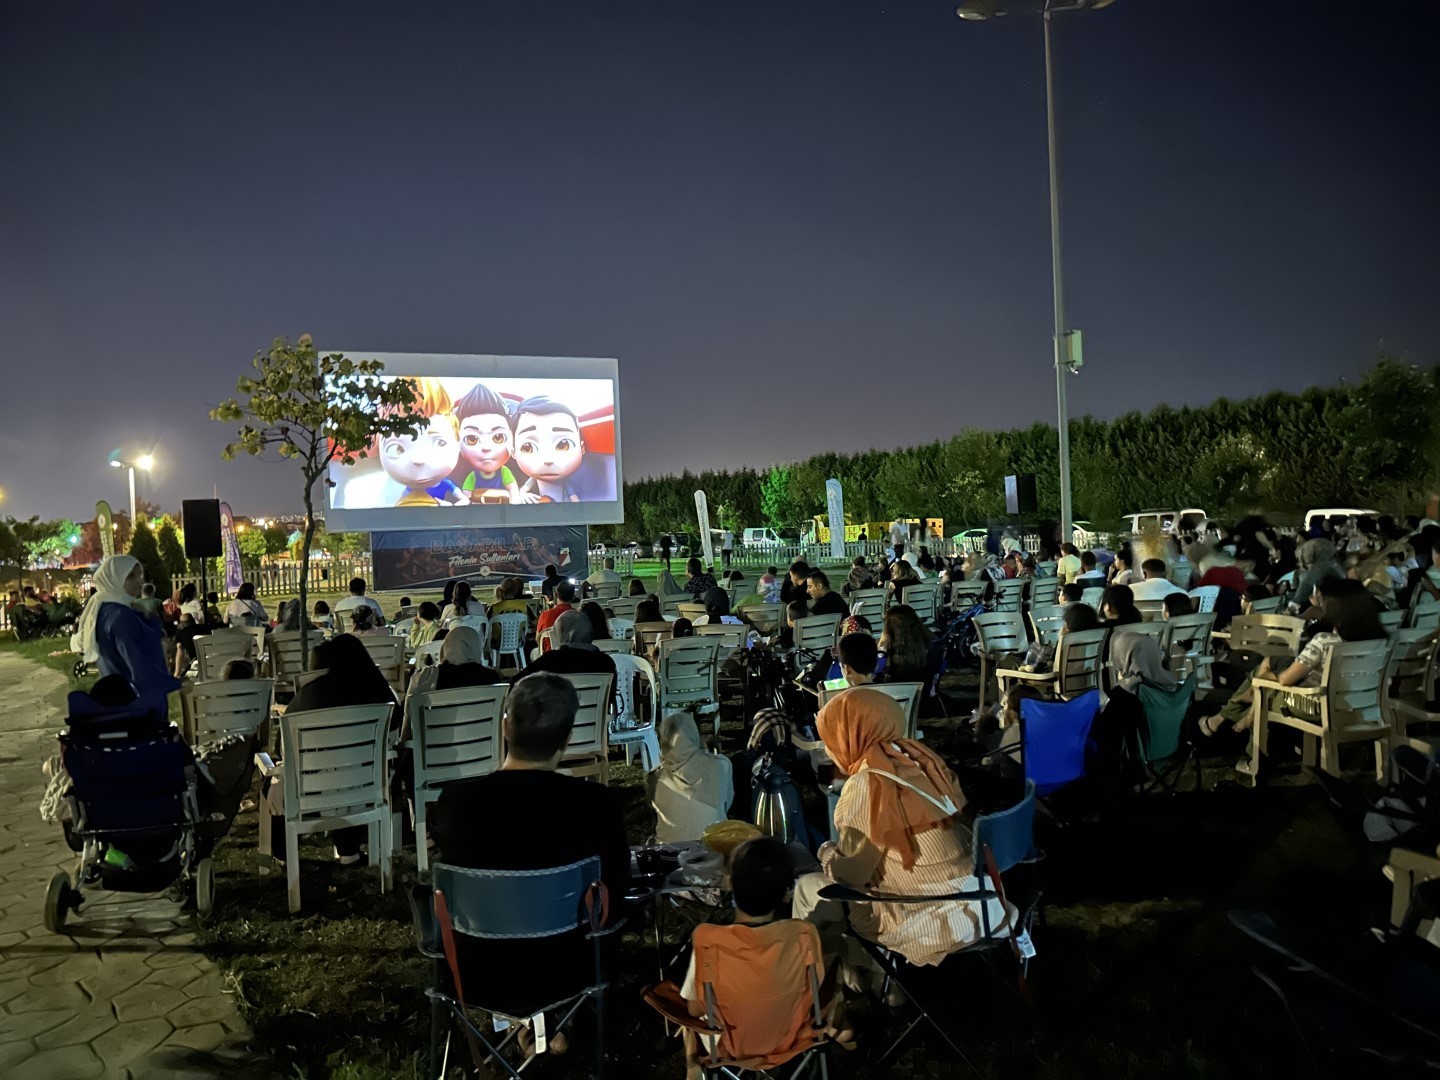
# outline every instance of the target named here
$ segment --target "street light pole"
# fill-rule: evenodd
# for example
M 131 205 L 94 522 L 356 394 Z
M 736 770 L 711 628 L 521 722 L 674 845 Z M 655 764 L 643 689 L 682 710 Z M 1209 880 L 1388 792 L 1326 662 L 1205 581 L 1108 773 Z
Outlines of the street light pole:
M 1056 380 L 1059 485 L 1060 491 L 1061 542 L 1072 542 L 1073 520 L 1066 378 L 1069 371 L 1064 309 L 1063 269 L 1058 168 L 1058 151 L 1052 35 L 1052 12 L 1047 5 L 1043 15 L 1046 92 L 1054 325 L 1053 349 Z
M 135 469 L 134 465 L 127 465 L 129 488 L 129 506 L 130 526 L 133 537 L 133 532 L 135 528 L 136 508 L 136 486 Z
M 1072 542 L 1073 520 L 1066 375 L 1075 369 L 1077 358 L 1073 353 L 1065 322 L 1060 208 L 1059 203 L 1059 162 L 1052 29 L 1052 18 L 1058 12 L 1102 9 L 1111 5 L 1115 0 L 963 0 L 955 12 L 961 19 L 978 22 L 1006 14 L 1010 9 L 1041 14 L 1043 22 L 1046 97 L 1054 323 L 1053 351 L 1056 380 L 1059 486 L 1062 542 Z

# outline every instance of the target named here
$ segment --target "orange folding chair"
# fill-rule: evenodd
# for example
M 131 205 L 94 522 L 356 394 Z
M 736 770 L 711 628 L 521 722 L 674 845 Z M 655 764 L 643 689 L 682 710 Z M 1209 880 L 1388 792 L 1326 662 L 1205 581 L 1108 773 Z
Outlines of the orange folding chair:
M 819 936 L 813 925 L 797 920 L 786 920 L 763 926 L 701 924 L 693 933 L 696 988 L 703 992 L 704 1014 L 694 1017 L 678 986 L 668 981 L 645 991 L 644 999 L 671 1023 L 694 1033 L 708 1051 L 697 1060 L 706 1078 L 784 1077 L 793 1080 L 807 1075 L 829 1080 L 825 1053 L 834 1033 L 833 1016 L 837 1003 L 823 999 L 821 982 L 825 971 Z

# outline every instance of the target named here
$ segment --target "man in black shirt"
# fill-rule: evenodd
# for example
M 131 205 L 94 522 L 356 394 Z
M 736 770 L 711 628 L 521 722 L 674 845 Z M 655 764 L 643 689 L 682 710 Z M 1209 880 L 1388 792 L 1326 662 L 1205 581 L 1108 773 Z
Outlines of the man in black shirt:
M 557 674 L 616 674 L 616 666 L 611 656 L 592 645 L 593 628 L 588 617 L 583 612 L 571 609 L 561 614 L 552 627 L 552 649 L 535 660 L 516 677 L 516 682 L 536 672 L 549 672 Z
M 630 854 L 620 805 L 610 788 L 557 773 L 579 708 L 575 690 L 559 675 L 539 673 L 516 682 L 507 699 L 504 726 L 507 754 L 501 769 L 486 776 L 447 785 L 433 812 L 433 830 L 440 862 L 471 868 L 531 870 L 564 866 L 596 855 L 601 859 L 601 878 L 608 891 L 612 921 L 619 917 L 629 877 Z M 478 1006 L 493 1005 L 525 1015 L 588 986 L 594 975 L 592 947 L 578 931 L 541 940 L 484 940 L 456 934 L 466 999 Z
M 567 579 L 560 575 L 555 564 L 547 564 L 545 571 L 545 576 L 542 582 L 541 591 L 544 598 L 553 600 L 555 596 L 555 591 L 558 586 Z
M 807 575 L 807 584 L 810 601 L 809 612 L 810 616 L 831 615 L 839 615 L 842 619 L 849 614 L 849 609 L 843 597 L 830 589 L 828 577 L 823 571 L 815 570 Z

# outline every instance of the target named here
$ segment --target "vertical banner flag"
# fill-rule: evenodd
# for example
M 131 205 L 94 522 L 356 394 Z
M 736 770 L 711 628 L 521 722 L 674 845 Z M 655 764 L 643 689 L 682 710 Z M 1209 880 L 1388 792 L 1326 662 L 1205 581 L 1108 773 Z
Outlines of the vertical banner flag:
M 113 513 L 107 501 L 101 500 L 95 506 L 96 524 L 103 558 L 111 558 L 115 553 L 115 542 Z
M 713 539 L 711 533 L 707 498 L 704 490 L 696 490 L 694 494 L 698 521 L 698 528 L 703 549 L 705 563 L 707 568 L 714 564 L 715 559 Z
M 233 596 L 243 582 L 240 555 L 232 512 L 227 502 L 221 502 L 219 506 L 223 549 L 225 590 Z
M 845 557 L 845 525 L 842 484 L 838 479 L 832 478 L 826 481 L 826 499 L 829 522 L 831 555 L 833 559 L 843 561 Z

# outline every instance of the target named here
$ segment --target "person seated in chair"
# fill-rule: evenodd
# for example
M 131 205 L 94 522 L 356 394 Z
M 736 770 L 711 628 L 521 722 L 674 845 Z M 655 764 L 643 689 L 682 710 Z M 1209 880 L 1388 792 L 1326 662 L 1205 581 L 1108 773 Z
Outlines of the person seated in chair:
M 830 955 L 838 955 L 843 906 L 820 898 L 820 891 L 832 882 L 884 895 L 912 897 L 974 890 L 979 887 L 966 834 L 957 824 L 966 799 L 946 762 L 923 743 L 903 738 L 906 717 L 898 701 L 861 685 L 830 700 L 816 718 L 819 734 L 838 772 L 847 777 L 833 815 L 840 841 L 823 844 L 818 853 L 823 871 L 802 876 L 796 884 L 793 912 L 815 924 Z M 931 904 L 867 903 L 850 905 L 849 923 L 856 933 L 917 965 L 938 965 L 944 958 L 982 938 L 984 926 L 977 902 L 942 899 Z M 1014 910 L 997 900 L 987 900 L 990 931 L 997 937 L 1007 934 Z M 859 957 L 847 959 L 848 978 L 862 987 L 874 973 Z
M 727 990 L 738 991 L 742 1002 L 764 1001 L 769 995 L 755 992 L 756 988 L 772 988 L 805 938 L 813 936 L 814 930 L 801 920 L 783 918 L 781 912 L 795 880 L 786 846 L 772 837 L 758 837 L 740 844 L 732 855 L 729 872 L 735 913 L 732 926 L 706 926 L 701 936 L 724 948 L 727 944 L 750 959 L 745 968 L 726 967 L 715 984 L 717 1003 L 723 1013 Z M 789 1023 L 790 1031 L 733 1031 L 732 1036 L 743 1049 L 759 1057 L 805 1044 L 813 1023 L 812 1015 L 784 1007 L 772 1015 L 777 1024 Z M 718 1039 L 682 1027 L 687 1067 L 687 1080 L 697 1080 L 702 1074 L 700 1058 L 716 1053 Z M 704 988 L 698 980 L 694 953 L 678 993 L 691 1017 L 704 1017 L 708 1011 Z M 821 1007 L 832 1024 L 828 1033 L 848 1049 L 853 1038 L 848 1031 L 835 1032 L 840 1009 L 830 1007 L 828 987 L 821 987 Z M 674 984 L 666 984 L 661 991 L 675 994 Z
M 646 798 L 656 811 L 656 840 L 661 843 L 698 840 L 706 828 L 726 819 L 733 794 L 731 761 L 722 756 L 708 751 L 701 740 L 695 720 L 688 713 L 674 712 L 665 717 L 659 729 L 660 765 L 645 776 Z
M 554 647 L 535 660 L 516 677 L 516 682 L 536 672 L 551 672 L 559 674 L 616 674 L 614 658 L 593 646 L 593 630 L 590 618 L 581 610 L 569 609 L 563 611 L 552 627 L 551 641 Z
M 537 870 L 565 866 L 594 856 L 601 859 L 601 880 L 609 894 L 610 921 L 618 919 L 631 870 L 622 806 L 610 788 L 556 772 L 571 735 L 579 704 L 575 689 L 559 675 L 541 671 L 517 681 L 507 698 L 504 722 L 506 757 L 500 769 L 488 775 L 447 784 L 433 811 L 433 829 L 439 862 L 463 867 L 511 870 Z M 526 1016 L 589 985 L 595 976 L 592 949 L 579 930 L 537 941 L 484 940 L 455 935 L 467 1001 L 500 1003 Z
M 811 616 L 838 615 L 842 618 L 849 614 L 849 607 L 843 596 L 831 590 L 828 575 L 819 570 L 814 570 L 807 577 L 808 595 L 810 599 L 809 611 Z

